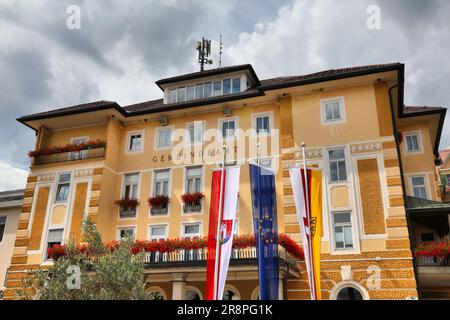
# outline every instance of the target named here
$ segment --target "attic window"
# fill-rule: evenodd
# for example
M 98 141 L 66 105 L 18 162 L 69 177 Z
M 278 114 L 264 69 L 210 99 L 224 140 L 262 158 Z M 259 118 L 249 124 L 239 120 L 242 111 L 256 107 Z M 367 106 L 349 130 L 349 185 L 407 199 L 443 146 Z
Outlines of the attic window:
M 196 83 L 195 85 L 191 85 L 175 88 L 169 89 L 168 99 L 168 103 L 177 103 L 194 100 L 207 98 L 219 96 L 228 94 L 237 93 L 241 92 L 241 80 L 240 76 L 235 78 L 230 78 L 219 80 L 212 82 Z

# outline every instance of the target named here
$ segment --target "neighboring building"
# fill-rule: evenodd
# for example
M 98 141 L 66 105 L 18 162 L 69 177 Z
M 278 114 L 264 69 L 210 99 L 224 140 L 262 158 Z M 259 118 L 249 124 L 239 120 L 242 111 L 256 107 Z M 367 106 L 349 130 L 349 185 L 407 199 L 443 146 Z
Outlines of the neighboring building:
M 210 170 L 222 162 L 221 144 L 227 142 L 230 157 L 237 154 L 236 162 L 242 164 L 236 233 L 253 234 L 253 226 L 249 183 L 248 160 L 256 158 L 256 144 L 268 142 L 270 147 L 260 149 L 263 162 L 277 169 L 277 202 L 279 230 L 300 241 L 299 229 L 287 167 L 301 161 L 301 143 L 306 142 L 308 164 L 323 169 L 322 298 L 327 299 L 408 299 L 418 297 L 415 262 L 411 249 L 414 244 L 413 221 L 408 226 L 407 211 L 417 209 L 414 205 L 406 207 L 405 200 L 410 196 L 440 201 L 435 165 L 439 160 L 438 148 L 446 109 L 405 107 L 403 102 L 404 82 L 404 64 L 395 63 L 332 70 L 301 76 L 290 76 L 260 80 L 251 65 L 232 66 L 168 78 L 156 82 L 163 92 L 164 98 L 123 107 L 114 102 L 99 101 L 22 117 L 17 120 L 37 132 L 36 149 L 45 151 L 35 153 L 28 179 L 17 238 L 9 272 L 5 298 L 12 299 L 21 283 L 15 280 L 31 268 L 49 265 L 46 250 L 53 244 L 63 242 L 73 233 L 79 240 L 81 222 L 86 216 L 96 223 L 105 242 L 131 234 L 140 239 L 191 237 L 207 235 L 211 175 Z M 201 298 L 205 296 L 205 260 L 194 260 L 187 252 L 176 259 L 170 257 L 163 261 L 148 256 L 146 271 L 149 290 L 157 292 L 166 299 Z M 237 255 L 231 260 L 225 298 L 257 299 L 258 295 L 257 264 L 254 256 Z M 304 262 L 294 262 L 283 255 L 280 259 L 280 292 L 283 299 L 310 299 Z M 106 140 L 107 145 L 97 144 L 88 150 L 50 154 L 53 147 L 70 143 L 78 144 L 97 139 Z M 125 197 L 140 199 L 137 208 L 120 209 L 113 202 Z M 181 202 L 182 194 L 202 191 L 206 197 L 197 204 Z M 147 198 L 166 194 L 170 199 L 169 204 L 148 208 Z M 171 140 L 178 128 L 189 132 L 183 150 Z M 209 129 L 220 129 L 221 137 L 215 146 L 202 134 Z M 236 128 L 255 130 L 242 145 L 243 133 Z M 212 158 L 211 164 L 204 157 Z
M 440 156 L 442 160 L 442 164 L 441 164 L 437 166 L 437 171 L 440 178 L 439 189 L 440 187 L 440 195 L 441 197 L 443 202 L 450 202 L 450 148 L 447 148 L 447 149 L 440 151 Z
M 0 192 L 0 300 L 3 296 L 3 291 L 5 287 L 5 277 L 12 258 L 14 247 L 14 242 L 16 238 L 21 209 L 23 204 L 24 190 L 16 190 L 12 191 Z

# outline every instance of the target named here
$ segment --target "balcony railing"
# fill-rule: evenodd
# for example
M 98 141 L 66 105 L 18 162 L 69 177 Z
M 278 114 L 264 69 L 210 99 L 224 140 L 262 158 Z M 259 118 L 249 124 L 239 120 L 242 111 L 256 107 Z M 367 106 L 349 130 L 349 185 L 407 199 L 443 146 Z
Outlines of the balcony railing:
M 186 213 L 197 212 L 201 212 L 202 208 L 202 205 L 201 200 L 198 204 L 190 203 L 184 203 L 183 207 L 183 211 Z
M 58 163 L 74 161 L 92 159 L 99 159 L 104 158 L 105 154 L 105 146 L 100 148 L 96 148 L 88 149 L 80 151 L 73 151 L 69 152 L 57 153 L 45 155 L 41 155 L 34 157 L 33 161 L 33 165 L 40 165 Z
M 181 262 L 179 263 L 188 262 L 201 262 L 207 260 L 207 247 L 202 249 L 178 250 L 170 253 L 157 251 L 153 252 L 146 252 L 145 254 L 144 263 L 150 265 L 170 263 Z M 257 259 L 257 251 L 255 247 L 248 247 L 250 248 L 235 249 L 237 248 L 232 249 L 231 260 L 253 260 Z M 283 247 L 279 247 L 279 258 L 286 260 L 296 260 L 289 255 Z
M 132 218 L 136 217 L 136 208 L 120 208 L 119 213 L 120 218 Z
M 417 264 L 420 266 L 450 266 L 450 257 L 443 257 L 425 256 L 417 256 Z
M 150 210 L 151 215 L 157 216 L 158 215 L 166 215 L 168 212 L 168 206 L 166 205 L 162 206 L 158 206 L 160 207 L 154 206 L 156 207 L 151 207 Z

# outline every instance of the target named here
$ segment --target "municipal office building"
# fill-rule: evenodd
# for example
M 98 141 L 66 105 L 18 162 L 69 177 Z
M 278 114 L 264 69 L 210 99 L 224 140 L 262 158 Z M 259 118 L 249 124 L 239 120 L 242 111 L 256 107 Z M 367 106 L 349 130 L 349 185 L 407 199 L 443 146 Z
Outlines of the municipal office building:
M 441 201 L 436 165 L 442 164 L 438 150 L 446 109 L 440 107 L 408 106 L 404 105 L 404 64 L 392 63 L 327 70 L 311 74 L 260 79 L 251 64 L 231 66 L 165 78 L 155 82 L 162 92 L 160 99 L 124 105 L 104 100 L 60 108 L 19 118 L 24 130 L 33 130 L 36 134 L 35 148 L 30 153 L 30 167 L 11 255 L 6 262 L 4 299 L 15 299 L 27 272 L 38 267 L 45 268 L 53 263 L 46 252 L 49 247 L 66 241 L 72 236 L 81 241 L 81 223 L 88 218 L 96 224 L 105 242 L 129 236 L 142 240 L 151 240 L 201 237 L 207 235 L 211 192 L 211 170 L 220 166 L 225 152 L 227 161 L 241 166 L 235 233 L 241 236 L 254 234 L 248 162 L 255 158 L 276 171 L 276 198 L 279 230 L 301 245 L 300 230 L 291 187 L 288 168 L 303 163 L 301 144 L 306 143 L 307 165 L 322 170 L 321 286 L 323 299 L 412 299 L 450 296 L 449 262 L 414 255 L 415 248 L 424 241 L 448 241 L 450 207 Z M 181 254 L 150 255 L 145 260 L 146 288 L 164 299 L 205 299 L 206 257 L 187 250 Z M 223 299 L 258 299 L 258 267 L 255 248 L 233 250 Z M 309 285 L 304 261 L 295 258 L 280 248 L 279 265 L 279 299 L 310 299 Z M 207 133 L 213 129 L 221 134 L 211 140 Z M 178 132 L 187 132 L 187 138 L 177 140 Z M 191 200 L 201 193 L 205 196 Z

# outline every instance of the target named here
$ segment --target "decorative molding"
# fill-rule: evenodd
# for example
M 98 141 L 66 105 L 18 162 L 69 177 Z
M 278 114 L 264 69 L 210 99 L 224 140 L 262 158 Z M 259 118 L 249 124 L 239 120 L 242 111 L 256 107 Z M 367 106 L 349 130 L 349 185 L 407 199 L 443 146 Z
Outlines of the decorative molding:
M 323 157 L 323 149 L 321 148 L 313 148 L 311 149 L 307 149 L 306 152 L 306 158 L 309 159 L 322 159 Z M 297 160 L 303 160 L 303 156 L 301 151 L 296 151 L 294 154 L 294 159 Z
M 54 173 L 49 173 L 47 174 L 42 174 L 37 176 L 37 181 L 40 182 L 53 182 L 55 180 L 56 174 Z
M 76 178 L 90 176 L 93 174 L 93 170 L 92 168 L 90 169 L 80 169 L 75 171 L 74 175 Z
M 353 144 L 350 147 L 350 149 L 352 154 L 357 154 L 374 152 L 378 152 L 382 151 L 382 143 L 378 142 L 374 142 L 374 143 Z

